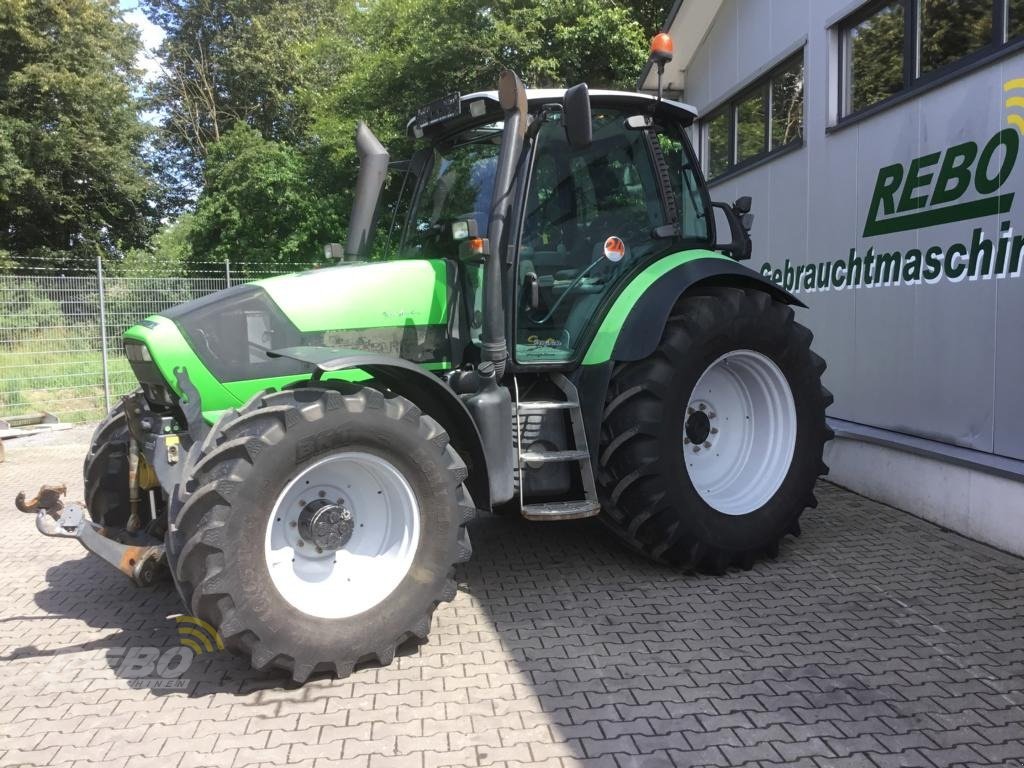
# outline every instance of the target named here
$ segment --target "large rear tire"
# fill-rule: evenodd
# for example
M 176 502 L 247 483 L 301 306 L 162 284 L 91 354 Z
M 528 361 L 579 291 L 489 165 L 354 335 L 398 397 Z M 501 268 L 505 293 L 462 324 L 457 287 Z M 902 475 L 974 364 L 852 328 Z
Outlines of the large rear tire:
M 647 359 L 618 365 L 613 374 L 603 419 L 599 480 L 605 523 L 632 548 L 655 560 L 690 569 L 719 572 L 733 565 L 748 568 L 761 556 L 776 556 L 780 539 L 789 533 L 799 535 L 799 517 L 806 507 L 815 507 L 814 486 L 818 476 L 828 472 L 822 460 L 823 444 L 832 437 L 824 416 L 833 396 L 820 384 L 825 362 L 811 350 L 812 332 L 795 322 L 792 308 L 757 290 L 721 287 L 687 294 L 677 305 L 667 323 L 656 351 Z
M 241 410 L 228 414 L 215 426 L 187 484 L 189 496 L 173 521 L 168 549 L 175 580 L 192 614 L 213 624 L 228 647 L 250 657 L 254 668 L 284 668 L 299 683 L 322 671 L 343 677 L 364 661 L 391 663 L 398 645 L 411 638 L 426 640 L 435 606 L 456 596 L 453 565 L 467 560 L 472 552 L 465 526 L 476 511 L 463 484 L 468 472 L 440 425 L 403 397 L 387 396 L 372 388 L 351 386 L 342 391 L 314 388 L 289 390 L 255 397 Z

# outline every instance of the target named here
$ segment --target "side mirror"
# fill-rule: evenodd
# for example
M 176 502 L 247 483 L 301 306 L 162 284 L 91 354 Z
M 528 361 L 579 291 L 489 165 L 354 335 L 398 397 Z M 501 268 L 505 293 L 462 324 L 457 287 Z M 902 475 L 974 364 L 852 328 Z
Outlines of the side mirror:
M 741 198 L 732 206 L 726 203 L 716 202 L 711 203 L 712 207 L 723 211 L 730 228 L 730 243 L 716 243 L 715 249 L 727 254 L 737 261 L 748 260 L 752 252 L 752 242 L 749 234 L 749 230 L 753 222 L 753 214 L 749 213 L 750 197 Z M 744 200 L 748 210 L 741 213 L 741 204 Z
M 734 202 L 733 207 L 736 212 L 740 214 L 747 214 L 751 211 L 752 200 L 750 196 L 741 196 Z
M 592 142 L 592 120 L 588 86 L 584 83 L 580 83 L 566 91 L 563 102 L 564 110 L 564 124 L 569 145 L 574 149 L 586 149 Z

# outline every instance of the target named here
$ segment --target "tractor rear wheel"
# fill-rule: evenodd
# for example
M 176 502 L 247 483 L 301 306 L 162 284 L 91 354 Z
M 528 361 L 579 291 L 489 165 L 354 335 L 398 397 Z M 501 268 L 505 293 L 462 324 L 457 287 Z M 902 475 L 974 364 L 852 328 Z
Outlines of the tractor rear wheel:
M 631 547 L 656 560 L 690 569 L 719 572 L 733 565 L 749 568 L 758 557 L 776 555 L 780 539 L 788 533 L 799 535 L 799 517 L 805 508 L 817 506 L 813 491 L 817 476 L 828 471 L 822 460 L 823 445 L 832 436 L 824 417 L 833 396 L 820 384 L 825 362 L 811 350 L 812 332 L 795 322 L 792 308 L 759 290 L 718 287 L 687 294 L 675 307 L 656 350 L 649 358 L 619 365 L 613 373 L 604 415 L 599 482 L 603 498 L 603 521 Z
M 363 661 L 390 663 L 398 645 L 411 638 L 425 641 L 435 607 L 455 597 L 454 564 L 468 560 L 471 550 L 465 525 L 476 511 L 463 485 L 468 471 L 441 426 L 406 399 L 366 387 L 346 386 L 343 391 L 314 388 L 289 390 L 257 396 L 239 411 L 226 414 L 207 438 L 188 484 L 189 496 L 173 521 L 168 549 L 173 575 L 191 613 L 216 627 L 227 646 L 250 657 L 254 668 L 284 668 L 299 683 L 320 671 L 344 677 Z

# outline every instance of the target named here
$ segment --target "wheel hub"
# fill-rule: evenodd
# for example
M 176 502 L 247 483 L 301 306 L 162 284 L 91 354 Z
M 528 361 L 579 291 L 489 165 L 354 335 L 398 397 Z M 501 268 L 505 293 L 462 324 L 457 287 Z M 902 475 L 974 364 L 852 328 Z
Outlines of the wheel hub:
M 344 547 L 350 539 L 355 527 L 353 515 L 342 503 L 336 504 L 323 499 L 316 499 L 303 507 L 298 518 L 298 529 L 301 537 L 324 551 L 336 551 Z
M 690 443 L 701 445 L 706 441 L 711 433 L 711 421 L 706 411 L 702 410 L 694 410 L 688 417 L 685 424 L 685 434 Z

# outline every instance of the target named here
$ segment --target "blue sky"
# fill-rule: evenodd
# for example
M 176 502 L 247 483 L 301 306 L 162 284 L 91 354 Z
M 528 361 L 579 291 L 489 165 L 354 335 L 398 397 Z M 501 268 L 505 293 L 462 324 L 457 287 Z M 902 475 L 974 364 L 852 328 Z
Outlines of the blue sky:
M 154 52 L 163 40 L 164 34 L 160 28 L 149 21 L 139 7 L 138 0 L 119 0 L 119 5 L 124 14 L 125 20 L 134 25 L 139 29 L 143 49 L 137 58 L 136 63 L 144 73 L 144 79 L 148 81 L 154 79 L 160 71 L 160 63 Z

